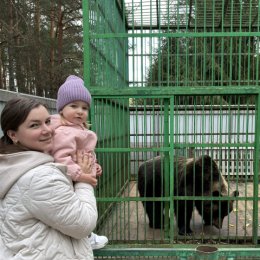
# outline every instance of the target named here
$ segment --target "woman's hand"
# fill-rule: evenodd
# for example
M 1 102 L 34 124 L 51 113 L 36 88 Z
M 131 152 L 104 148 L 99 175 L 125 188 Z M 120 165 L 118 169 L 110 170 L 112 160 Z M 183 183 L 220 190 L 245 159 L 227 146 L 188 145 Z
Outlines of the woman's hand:
M 81 167 L 81 169 L 84 174 L 90 174 L 92 173 L 93 163 L 93 159 L 91 154 L 89 153 L 85 153 L 84 151 L 80 150 L 79 149 L 76 153 L 76 160 L 77 164 Z
M 94 176 L 90 174 L 81 174 L 77 180 L 79 182 L 83 182 L 87 183 L 91 185 L 95 188 L 97 186 L 98 182 L 97 178 Z
M 93 156 L 91 153 L 87 153 L 79 150 L 76 154 L 76 160 L 78 165 L 80 166 L 83 173 L 77 180 L 79 182 L 84 182 L 88 183 L 94 187 L 96 187 L 98 182 L 95 175 L 94 177 L 92 174 L 93 164 Z

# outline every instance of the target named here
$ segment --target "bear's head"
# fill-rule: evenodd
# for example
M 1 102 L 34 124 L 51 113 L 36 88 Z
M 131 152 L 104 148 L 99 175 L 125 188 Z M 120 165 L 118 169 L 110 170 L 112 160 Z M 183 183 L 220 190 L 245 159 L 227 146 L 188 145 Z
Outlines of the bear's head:
M 218 229 L 222 228 L 224 218 L 231 212 L 233 211 L 234 198 L 239 196 L 239 191 L 236 190 L 231 193 L 229 190 L 228 185 L 225 179 L 222 175 L 215 161 L 208 156 L 202 156 L 195 162 L 198 172 L 203 172 L 204 186 L 204 196 L 208 196 L 212 197 L 208 200 L 205 200 L 200 203 L 196 203 L 196 207 L 199 213 L 203 218 L 206 225 L 212 225 L 218 228 Z
M 203 218 L 206 225 L 212 225 L 219 229 L 223 228 L 222 227 L 224 218 L 231 212 L 233 211 L 233 207 L 234 199 L 235 197 L 239 196 L 239 192 L 237 191 L 232 192 L 228 199 L 220 200 L 225 196 L 218 191 L 214 191 L 212 194 L 213 199 L 214 198 L 219 198 L 219 200 L 205 201 L 203 203 L 203 209 L 201 213 L 200 211 L 201 216 L 203 213 Z

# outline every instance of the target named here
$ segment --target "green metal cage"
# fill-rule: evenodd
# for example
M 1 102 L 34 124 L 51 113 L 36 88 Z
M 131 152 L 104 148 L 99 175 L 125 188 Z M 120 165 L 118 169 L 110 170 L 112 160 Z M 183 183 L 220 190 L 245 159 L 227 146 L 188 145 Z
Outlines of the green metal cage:
M 204 259 L 253 259 L 260 256 L 259 243 L 259 119 L 260 93 L 259 89 L 260 19 L 260 0 L 218 0 L 83 0 L 84 36 L 84 79 L 92 94 L 91 120 L 92 128 L 98 135 L 97 157 L 103 168 L 103 175 L 96 190 L 99 218 L 96 233 L 106 235 L 109 239 L 109 245 L 104 249 L 95 251 L 95 258 L 101 259 Z M 174 193 L 175 158 L 182 157 L 191 160 L 203 155 L 209 155 L 217 164 L 227 184 L 227 194 L 223 197 L 201 196 L 189 195 L 188 190 L 181 196 Z M 194 209 L 190 225 L 193 231 L 192 235 L 179 236 L 175 217 L 179 203 L 200 201 L 207 203 L 231 201 L 230 193 L 234 190 L 238 190 L 240 195 L 234 199 L 234 210 L 224 218 L 223 227 L 219 229 L 204 225 L 203 217 Z M 139 180 L 138 169 L 147 160 L 153 160 L 157 155 L 165 158 L 161 165 L 164 181 L 162 196 L 140 197 L 137 186 Z M 149 220 L 143 206 L 147 202 L 155 203 L 162 202 L 161 215 L 162 227 L 159 229 L 149 228 Z M 207 252 L 199 257 L 196 249 L 199 244 L 218 248 L 216 255 Z M 161 184 L 154 182 L 151 189 Z

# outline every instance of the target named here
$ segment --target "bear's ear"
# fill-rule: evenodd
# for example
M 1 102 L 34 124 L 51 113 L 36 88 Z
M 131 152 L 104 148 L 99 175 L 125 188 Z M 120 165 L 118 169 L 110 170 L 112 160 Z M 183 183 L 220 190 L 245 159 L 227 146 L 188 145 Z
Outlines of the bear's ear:
M 212 159 L 209 155 L 205 155 L 201 157 L 201 159 L 205 166 L 206 165 L 211 165 L 213 160 Z
M 203 176 L 204 181 L 210 182 L 212 182 L 208 180 L 211 176 L 212 166 L 211 168 L 212 162 L 212 158 L 207 155 L 203 155 L 205 156 L 200 156 L 200 157 L 195 159 L 195 166 L 196 176 L 200 176 L 201 174 L 201 178 Z
M 202 155 L 204 156 L 201 156 L 195 160 L 196 167 L 197 166 L 202 167 L 202 165 L 206 166 L 210 166 L 211 165 L 213 161 L 211 157 L 207 155 Z
M 213 197 L 219 197 L 220 196 L 220 192 L 218 191 L 213 191 L 212 194 Z

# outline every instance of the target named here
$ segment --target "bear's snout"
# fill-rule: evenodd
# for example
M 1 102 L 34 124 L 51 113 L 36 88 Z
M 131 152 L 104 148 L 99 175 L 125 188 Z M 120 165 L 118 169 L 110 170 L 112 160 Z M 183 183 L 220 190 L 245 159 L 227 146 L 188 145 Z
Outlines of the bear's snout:
M 215 218 L 214 218 L 212 222 L 213 226 L 214 226 L 219 229 L 221 229 L 223 225 L 223 219 Z
M 239 191 L 237 190 L 235 190 L 232 195 L 234 196 L 232 197 L 238 197 L 239 195 Z

